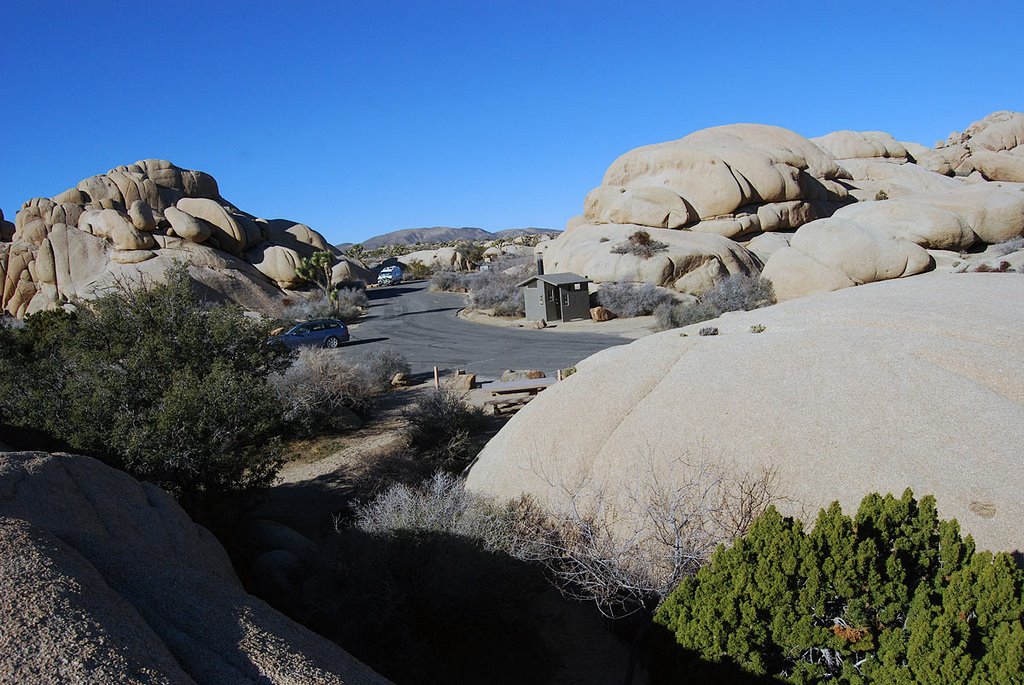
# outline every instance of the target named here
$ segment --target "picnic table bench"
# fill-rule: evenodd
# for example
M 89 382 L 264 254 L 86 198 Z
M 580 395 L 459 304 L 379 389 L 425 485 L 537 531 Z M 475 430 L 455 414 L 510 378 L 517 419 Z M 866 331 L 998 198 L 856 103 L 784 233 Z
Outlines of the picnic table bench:
M 493 399 L 484 402 L 484 408 L 492 408 L 495 414 L 500 414 L 503 409 L 519 408 L 529 402 L 540 392 L 556 382 L 555 378 L 542 378 L 503 382 L 495 382 L 481 386 L 484 390 L 489 390 Z

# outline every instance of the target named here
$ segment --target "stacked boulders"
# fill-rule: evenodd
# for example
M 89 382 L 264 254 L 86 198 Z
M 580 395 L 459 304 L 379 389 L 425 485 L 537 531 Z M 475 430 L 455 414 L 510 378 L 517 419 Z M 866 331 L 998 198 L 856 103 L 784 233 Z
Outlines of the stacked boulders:
M 999 112 L 983 119 L 935 148 L 899 141 L 885 132 L 840 131 L 810 140 L 779 127 L 742 124 L 704 129 L 676 141 L 641 147 L 624 154 L 609 167 L 600 186 L 587 195 L 582 216 L 571 219 L 563 235 L 537 248 L 549 272 L 576 272 L 598 283 L 620 281 L 647 282 L 697 296 L 730 274 L 762 275 L 772 281 L 779 300 L 910 275 L 963 262 L 962 252 L 982 252 L 986 247 L 1024 234 L 1024 114 Z M 658 249 L 641 252 L 629 249 L 629 240 L 639 232 Z
M 415 262 L 434 269 L 451 269 L 463 271 L 467 271 L 472 268 L 473 264 L 463 249 L 451 247 L 443 247 L 435 249 L 414 251 L 399 257 L 399 261 L 406 266 L 410 266 Z
M 92 297 L 118 280 L 137 280 L 136 276 L 159 279 L 170 264 L 180 260 L 189 266 L 190 274 L 212 295 L 233 300 L 254 311 L 275 310 L 283 290 L 299 287 L 304 280 L 295 272 L 301 260 L 317 251 L 330 252 L 338 261 L 337 280 L 371 279 L 373 274 L 360 263 L 344 257 L 317 232 L 300 223 L 284 220 L 266 220 L 243 212 L 221 197 L 215 178 L 201 171 L 182 169 L 165 160 L 150 160 L 115 168 L 102 175 L 92 176 L 52 198 L 35 198 L 23 204 L 10 231 L 0 215 L 0 279 L 3 310 L 18 317 L 79 299 Z

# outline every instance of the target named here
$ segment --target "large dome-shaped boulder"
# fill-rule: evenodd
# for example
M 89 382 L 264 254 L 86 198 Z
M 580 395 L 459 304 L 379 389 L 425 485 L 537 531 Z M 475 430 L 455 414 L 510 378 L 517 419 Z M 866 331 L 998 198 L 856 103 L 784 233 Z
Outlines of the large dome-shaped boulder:
M 715 321 L 655 335 L 599 353 L 577 365 L 577 373 L 546 390 L 510 420 L 482 451 L 468 478 L 468 488 L 503 499 L 528 494 L 556 511 L 601 493 L 631 531 L 651 513 L 628 499 L 649 485 L 668 490 L 694 482 L 695 471 L 710 463 L 742 473 L 776 468 L 775 494 L 786 513 L 813 513 L 835 500 L 852 510 L 868 492 L 935 494 L 942 517 L 955 517 L 984 549 L 1023 550 L 1024 472 L 1019 468 L 1019 447 L 1024 439 L 1024 350 L 1014 344 L 1024 323 L 1024 310 L 1011 304 L 1024 299 L 1024 276 L 1009 274 L 962 274 L 938 273 L 813 296 L 758 310 L 728 314 Z M 712 324 L 719 334 L 700 337 L 696 329 Z
M 167 493 L 84 456 L 0 452 L 0 599 L 0 673 L 11 682 L 234 683 L 268 682 L 384 685 L 387 681 L 333 644 L 302 627 L 244 591 L 223 548 L 207 530 L 193 523 Z
M 641 147 L 624 154 L 607 169 L 600 187 L 591 192 L 585 204 L 584 221 L 591 223 L 639 224 L 657 228 L 680 228 L 717 233 L 731 238 L 746 234 L 783 228 L 795 228 L 799 225 L 776 225 L 761 227 L 758 207 L 780 203 L 836 203 L 844 201 L 847 191 L 835 181 L 845 174 L 832 158 L 808 140 L 784 128 L 754 124 L 736 124 L 701 130 L 675 141 Z

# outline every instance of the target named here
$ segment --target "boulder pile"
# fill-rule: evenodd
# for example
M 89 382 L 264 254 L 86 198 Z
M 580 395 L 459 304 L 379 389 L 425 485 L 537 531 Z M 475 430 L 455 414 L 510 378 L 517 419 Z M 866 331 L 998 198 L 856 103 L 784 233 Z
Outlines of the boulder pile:
M 158 279 L 173 261 L 186 262 L 193 277 L 212 296 L 233 300 L 250 310 L 272 312 L 280 306 L 282 291 L 300 286 L 303 280 L 295 272 L 300 260 L 316 251 L 330 252 L 337 260 L 335 280 L 371 279 L 373 274 L 357 261 L 343 256 L 319 234 L 304 224 L 286 220 L 259 218 L 240 210 L 222 197 L 215 179 L 205 172 L 182 169 L 167 161 L 147 159 L 94 176 L 53 197 L 29 199 L 17 213 L 13 227 L 0 219 L 0 308 L 17 317 L 83 298 L 90 298 L 119 280 Z
M 302 627 L 244 591 L 223 548 L 210 533 L 193 522 L 167 493 L 86 457 L 23 452 L 0 454 L 0 674 L 5 682 L 144 683 L 323 683 L 381 685 L 389 682 L 333 644 Z
M 779 300 L 953 267 L 992 246 L 1024 235 L 1024 114 L 997 111 L 933 148 L 901 141 L 884 132 L 840 131 L 810 140 L 780 127 L 746 124 L 722 126 L 698 131 L 675 141 L 637 148 L 621 156 L 607 169 L 602 184 L 587 195 L 583 214 L 569 221 L 564 235 L 537 247 L 549 271 L 573 271 L 599 282 L 623 281 L 648 282 L 698 296 L 716 281 L 731 274 L 762 275 L 773 282 Z M 624 248 L 635 233 L 645 232 L 660 248 L 653 253 L 637 254 Z

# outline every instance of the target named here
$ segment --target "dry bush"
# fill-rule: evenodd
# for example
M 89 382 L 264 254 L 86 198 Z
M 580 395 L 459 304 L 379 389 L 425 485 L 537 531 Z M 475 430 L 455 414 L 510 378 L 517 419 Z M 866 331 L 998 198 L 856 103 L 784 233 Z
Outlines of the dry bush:
M 667 249 L 668 245 L 659 241 L 654 240 L 648 231 L 642 230 L 637 230 L 629 236 L 627 240 L 617 245 L 610 250 L 614 254 L 631 254 L 646 260 L 651 258 L 656 254 Z
M 353 363 L 332 349 L 301 349 L 291 367 L 271 377 L 270 381 L 283 405 L 285 420 L 294 431 L 300 434 L 314 434 L 321 431 L 342 429 L 351 423 L 351 412 L 365 416 L 372 410 L 378 397 L 389 390 L 391 377 L 399 371 L 408 372 L 409 365 L 399 353 L 386 350 L 373 353 L 359 363 Z
M 618 282 L 603 285 L 597 295 L 598 303 L 619 317 L 626 318 L 650 315 L 659 307 L 666 304 L 670 305 L 675 303 L 675 299 L 668 291 L 648 283 L 639 284 L 628 282 Z
M 520 539 L 516 556 L 544 564 L 563 594 L 594 603 L 605 616 L 618 619 L 639 612 L 650 612 L 686 577 L 707 563 L 716 548 L 739 537 L 768 506 L 778 500 L 775 471 L 770 469 L 737 475 L 707 461 L 689 465 L 681 460 L 668 473 L 691 473 L 685 482 L 671 481 L 652 466 L 647 477 L 636 480 L 618 499 L 604 489 L 590 490 L 586 483 L 562 490 L 568 503 L 561 511 L 548 513 L 539 527 L 536 523 L 526 527 L 526 540 Z
M 490 309 L 498 316 L 522 316 L 525 314 L 523 294 L 517 284 L 530 276 L 536 274 L 536 265 L 532 262 L 524 263 L 520 260 L 504 260 L 494 263 L 491 270 L 474 274 L 467 279 L 471 305 L 481 309 Z
M 302 321 L 314 319 L 329 318 L 339 319 L 346 322 L 353 322 L 359 319 L 368 306 L 368 298 L 364 290 L 343 288 L 326 294 L 322 291 L 287 306 L 283 312 L 283 317 L 288 320 Z
M 442 269 L 435 272 L 431 277 L 429 289 L 433 291 L 466 293 L 469 289 L 469 274 L 450 269 Z
M 1017 237 L 991 246 L 989 249 L 994 253 L 993 256 L 998 257 L 1013 253 L 1024 249 L 1024 237 Z
M 685 326 L 716 318 L 729 311 L 747 311 L 771 305 L 776 301 L 771 283 L 762 277 L 734 274 L 720 281 L 707 291 L 694 303 L 672 305 L 664 304 L 657 307 L 655 313 L 659 329 L 664 330 Z
M 594 603 L 607 617 L 620 618 L 639 612 L 650 612 L 686 577 L 706 564 L 715 548 L 744 534 L 751 523 L 778 499 L 774 469 L 738 475 L 707 462 L 696 464 L 675 464 L 671 470 L 693 474 L 682 483 L 655 476 L 655 468 L 643 484 L 632 486 L 622 501 L 604 490 L 590 491 L 585 483 L 564 490 L 568 505 L 561 511 L 546 511 L 527 496 L 501 505 L 465 491 L 462 480 L 442 472 L 415 488 L 396 484 L 356 510 L 357 527 L 374 534 L 421 532 L 453 534 L 478 540 L 485 549 L 544 566 L 555 585 L 568 596 Z
M 409 426 L 409 436 L 412 443 L 428 461 L 443 469 L 458 472 L 466 468 L 482 447 L 478 433 L 486 423 L 486 419 L 480 409 L 467 403 L 465 395 L 449 387 L 443 386 L 436 390 L 429 391 L 404 414 Z

